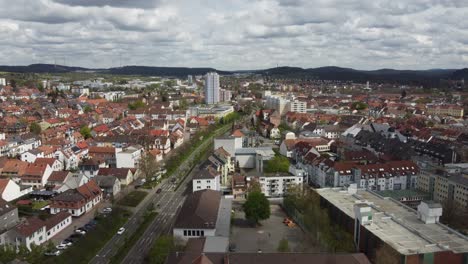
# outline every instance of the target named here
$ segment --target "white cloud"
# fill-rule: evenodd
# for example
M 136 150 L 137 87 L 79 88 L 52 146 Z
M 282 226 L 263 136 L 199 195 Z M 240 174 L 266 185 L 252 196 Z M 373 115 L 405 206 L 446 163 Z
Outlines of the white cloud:
M 222 69 L 255 69 L 283 65 L 310 67 L 333 65 L 363 69 L 386 68 L 456 68 L 465 66 L 468 53 L 468 20 L 464 19 L 468 9 L 468 2 L 463 0 L 284 0 L 233 0 L 227 1 L 205 0 L 194 1 L 188 0 L 72 0 L 0 0 L 1 64 L 25 64 L 42 62 L 49 63 L 58 58 L 72 65 L 91 67 L 106 67 L 117 66 L 121 55 L 125 64 L 133 64 L 165 66 L 207 66 Z

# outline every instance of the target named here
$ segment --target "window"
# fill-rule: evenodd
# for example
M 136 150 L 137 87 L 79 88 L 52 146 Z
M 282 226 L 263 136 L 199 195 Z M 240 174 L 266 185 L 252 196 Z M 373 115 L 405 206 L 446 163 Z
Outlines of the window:
M 187 236 L 188 234 L 187 230 L 184 230 L 183 233 L 184 236 Z

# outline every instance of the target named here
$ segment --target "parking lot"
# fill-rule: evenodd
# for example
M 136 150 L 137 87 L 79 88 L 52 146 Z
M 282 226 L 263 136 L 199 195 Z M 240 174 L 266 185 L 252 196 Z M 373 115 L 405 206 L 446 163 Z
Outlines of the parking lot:
M 231 230 L 231 244 L 235 244 L 235 251 L 240 252 L 257 252 L 260 250 L 263 252 L 276 252 L 281 239 L 287 239 L 288 241 L 291 252 L 318 252 L 319 250 L 312 246 L 309 242 L 304 232 L 298 227 L 289 227 L 284 224 L 283 221 L 286 215 L 279 205 L 270 205 L 271 210 L 271 214 L 270 218 L 261 222 L 262 225 L 258 227 L 253 227 L 245 220 L 245 216 L 241 209 L 241 204 L 234 204 L 232 208 L 236 208 Z

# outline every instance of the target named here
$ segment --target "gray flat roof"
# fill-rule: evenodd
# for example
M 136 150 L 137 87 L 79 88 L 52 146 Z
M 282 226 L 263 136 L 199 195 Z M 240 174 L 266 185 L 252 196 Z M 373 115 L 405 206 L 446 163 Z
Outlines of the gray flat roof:
M 216 224 L 215 236 L 217 236 L 229 238 L 230 234 L 231 211 L 232 209 L 232 199 L 230 199 L 222 197 L 219 206 L 217 219 Z
M 403 255 L 408 255 L 450 250 L 456 253 L 468 252 L 468 238 L 441 224 L 426 224 L 419 220 L 415 211 L 394 200 L 382 197 L 365 190 L 360 190 L 354 195 L 348 193 L 340 188 L 325 188 L 316 190 L 320 195 L 349 216 L 354 219 L 355 218 L 353 208 L 354 204 L 359 203 L 369 203 L 373 216 L 371 225 L 364 225 L 364 227 Z
M 203 252 L 215 253 L 223 253 L 227 251 L 228 250 L 229 242 L 229 237 L 223 237 L 217 236 L 213 237 L 209 236 L 205 237 L 205 241 L 204 245 Z

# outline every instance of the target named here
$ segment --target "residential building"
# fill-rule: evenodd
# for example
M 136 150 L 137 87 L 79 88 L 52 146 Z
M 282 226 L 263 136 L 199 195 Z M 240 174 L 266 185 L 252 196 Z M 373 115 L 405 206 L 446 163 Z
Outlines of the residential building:
M 0 199 L 0 246 L 6 244 L 8 240 L 7 233 L 7 231 L 19 223 L 18 213 L 18 209 L 14 206 L 13 206 L 6 201 L 1 198 Z
M 427 105 L 427 113 L 431 115 L 452 116 L 454 117 L 463 118 L 464 114 L 464 109 L 462 106 L 450 104 L 440 105 L 436 105 L 430 104 L 432 105 Z
M 7 244 L 11 244 L 17 247 L 23 244 L 29 250 L 31 250 L 31 246 L 32 244 L 36 245 L 40 245 L 47 241 L 46 229 L 46 225 L 44 221 L 36 217 L 31 217 L 26 219 L 22 222 L 13 228 L 8 231 L 7 238 L 8 236 Z
M 224 89 L 220 89 L 220 96 L 219 101 L 222 102 L 230 102 L 232 97 L 232 92 L 229 90 Z
M 207 166 L 202 169 L 196 173 L 193 177 L 192 182 L 193 192 L 205 190 L 207 189 L 216 191 L 220 191 L 221 189 L 221 185 L 220 174 L 216 169 L 211 166 Z
M 283 197 L 287 192 L 287 188 L 296 186 L 302 188 L 303 180 L 303 176 L 288 175 L 272 174 L 266 174 L 264 175 L 258 176 L 258 181 L 260 185 L 260 188 L 263 194 L 268 197 Z
M 304 101 L 301 101 L 295 100 L 293 101 L 289 101 L 287 106 L 288 106 L 287 108 L 289 112 L 306 113 L 307 105 L 308 104 Z
M 117 177 L 113 176 L 98 176 L 94 177 L 94 179 L 97 183 L 99 187 L 103 190 L 104 194 L 107 198 L 109 196 L 113 197 L 119 193 L 121 189 L 121 183 L 119 179 Z
M 288 103 L 290 102 L 281 96 L 275 95 L 268 95 L 270 96 L 266 96 L 266 108 L 269 109 L 274 109 L 281 115 L 282 115 L 288 111 Z
M 72 216 L 69 212 L 63 211 L 53 215 L 45 220 L 47 240 L 49 240 L 59 233 L 72 224 Z
M 219 76 L 216 72 L 210 72 L 205 75 L 205 90 L 204 88 L 205 96 L 205 103 L 208 104 L 217 104 L 219 101 L 220 97 L 220 93 Z
M 143 147 L 138 145 L 134 145 L 122 149 L 122 150 L 116 152 L 116 167 L 119 168 L 137 168 L 141 158 L 142 152 L 143 154 Z
M 90 181 L 75 189 L 70 189 L 58 195 L 51 199 L 50 210 L 50 214 L 57 214 L 62 211 L 67 211 L 73 216 L 77 217 L 82 215 L 89 211 L 103 199 L 103 195 L 101 190 L 94 179 Z
M 135 172 L 128 168 L 100 168 L 97 174 L 99 176 L 114 176 L 118 178 L 120 183 L 123 185 L 127 185 L 131 183 L 135 180 Z
M 447 164 L 443 167 L 439 166 L 431 166 L 427 164 L 421 164 L 422 169 L 418 179 L 417 188 L 429 194 L 431 198 L 437 202 L 455 204 L 461 208 L 468 208 L 468 164 Z M 454 169 L 458 167 L 462 169 Z
M 32 191 L 32 187 L 18 185 L 16 182 L 10 179 L 1 179 L 0 177 L 0 198 L 3 199 L 8 202 L 15 200 L 31 192 Z

